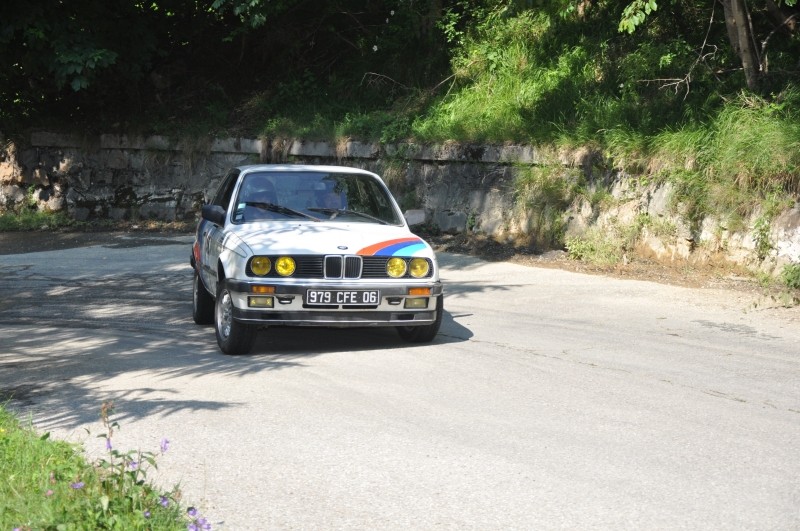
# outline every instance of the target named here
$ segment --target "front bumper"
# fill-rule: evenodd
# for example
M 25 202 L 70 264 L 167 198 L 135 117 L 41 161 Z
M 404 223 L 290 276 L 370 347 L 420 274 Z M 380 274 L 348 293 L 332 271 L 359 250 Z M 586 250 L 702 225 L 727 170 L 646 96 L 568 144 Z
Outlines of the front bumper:
M 272 298 L 272 307 L 267 308 L 261 307 L 255 308 L 248 306 L 248 299 L 253 296 L 264 297 L 254 294 L 253 286 L 265 284 L 261 282 L 228 280 L 227 285 L 234 305 L 233 316 L 235 320 L 251 324 L 297 326 L 361 327 L 372 326 L 414 326 L 430 324 L 436 320 L 437 298 L 443 296 L 442 282 L 408 283 L 371 283 L 367 284 L 299 282 L 288 284 L 268 284 L 274 287 L 274 293 L 267 295 Z M 306 304 L 305 298 L 307 290 L 379 290 L 380 296 L 378 304 L 369 306 L 328 305 L 324 306 L 313 306 Z M 422 308 L 406 308 L 406 299 L 427 299 L 427 305 Z M 430 288 L 430 296 L 409 295 L 409 288 Z

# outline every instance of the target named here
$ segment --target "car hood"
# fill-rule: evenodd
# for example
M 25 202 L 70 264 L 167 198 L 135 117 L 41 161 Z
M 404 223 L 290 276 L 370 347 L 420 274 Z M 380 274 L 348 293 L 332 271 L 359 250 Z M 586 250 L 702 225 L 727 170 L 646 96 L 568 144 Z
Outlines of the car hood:
M 298 254 L 356 254 L 366 256 L 416 256 L 433 258 L 433 251 L 427 243 L 404 227 L 391 226 L 368 223 L 288 222 L 249 223 L 231 229 L 243 247 L 253 255 Z

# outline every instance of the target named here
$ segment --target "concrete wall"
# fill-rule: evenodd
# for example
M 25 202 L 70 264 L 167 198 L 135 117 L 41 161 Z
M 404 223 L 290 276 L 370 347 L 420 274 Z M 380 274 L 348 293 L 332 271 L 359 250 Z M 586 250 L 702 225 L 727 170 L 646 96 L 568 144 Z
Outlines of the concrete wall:
M 201 205 L 212 195 L 221 176 L 229 167 L 245 163 L 307 163 L 349 165 L 374 171 L 382 176 L 404 208 L 424 208 L 428 222 L 446 232 L 471 231 L 506 240 L 526 241 L 541 247 L 547 242 L 530 242 L 536 213 L 521 207 L 515 197 L 515 182 L 521 168 L 543 164 L 544 157 L 531 145 L 467 145 L 452 143 L 429 145 L 406 143 L 387 145 L 349 141 L 336 143 L 281 139 L 228 139 L 176 140 L 161 136 L 142 137 L 106 134 L 84 136 L 37 132 L 23 145 L 0 141 L 0 210 L 12 210 L 26 203 L 36 203 L 40 209 L 65 210 L 75 219 L 194 221 Z M 708 260 L 714 257 L 778 272 L 783 264 L 800 262 L 800 205 L 776 218 L 768 231 L 772 250 L 765 261 L 755 257 L 758 235 L 752 230 L 758 212 L 740 232 L 730 232 L 710 218 L 693 230 L 669 204 L 670 185 L 637 186 L 636 180 L 620 174 L 606 174 L 592 178 L 607 189 L 615 200 L 604 208 L 578 201 L 561 214 L 567 235 L 581 234 L 592 227 L 611 227 L 633 222 L 643 214 L 676 227 L 668 237 L 645 228 L 641 234 L 640 250 L 663 260 Z M 596 167 L 597 155 L 588 151 L 560 155 L 561 163 L 589 174 Z

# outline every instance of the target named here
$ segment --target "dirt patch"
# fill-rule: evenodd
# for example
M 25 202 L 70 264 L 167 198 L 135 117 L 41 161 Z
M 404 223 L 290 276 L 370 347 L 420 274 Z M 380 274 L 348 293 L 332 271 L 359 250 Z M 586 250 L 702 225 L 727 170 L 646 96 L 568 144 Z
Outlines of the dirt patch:
M 455 235 L 424 235 L 426 239 L 439 251 L 468 254 L 490 261 L 506 261 L 528 266 L 554 268 L 581 273 L 655 282 L 694 288 L 712 288 L 744 291 L 768 298 L 782 298 L 789 304 L 800 304 L 800 293 L 792 293 L 782 286 L 765 286 L 749 271 L 731 264 L 672 262 L 661 262 L 640 257 L 634 257 L 622 263 L 610 265 L 593 264 L 570 259 L 567 252 L 562 250 L 539 251 L 526 247 L 500 243 L 490 238 L 459 234 Z

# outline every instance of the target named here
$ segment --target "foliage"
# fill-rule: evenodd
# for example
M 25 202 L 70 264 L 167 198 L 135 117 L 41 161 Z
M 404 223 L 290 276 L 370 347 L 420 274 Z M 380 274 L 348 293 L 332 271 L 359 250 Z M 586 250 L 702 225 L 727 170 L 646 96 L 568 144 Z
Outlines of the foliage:
M 773 244 L 770 237 L 770 224 L 768 219 L 762 216 L 757 219 L 753 228 L 753 232 L 755 241 L 755 245 L 756 255 L 759 260 L 764 260 L 773 249 Z
M 657 2 L 654 0 L 635 0 L 625 7 L 619 25 L 619 31 L 624 31 L 632 34 L 638 26 L 643 23 L 646 17 L 657 10 Z
M 77 446 L 60 441 L 51 440 L 48 432 L 40 436 L 29 427 L 23 427 L 15 416 L 0 404 L 0 476 L 6 479 L 0 484 L 0 497 L 3 501 L 3 509 L 0 513 L 0 529 L 186 529 L 187 525 L 210 530 L 207 521 L 198 515 L 196 509 L 188 508 L 185 517 L 178 503 L 179 493 L 176 488 L 166 493 L 154 489 L 146 480 L 147 468 L 156 465 L 156 454 L 144 452 L 120 453 L 112 447 L 113 433 L 119 427 L 108 419 L 113 410 L 112 404 L 103 404 L 101 415 L 106 431 L 102 436 L 109 456 L 93 465 L 86 462 Z M 167 451 L 167 443 L 162 440 L 161 451 Z
M 128 133 L 143 129 L 166 131 L 204 120 L 207 132 L 257 133 L 266 121 L 287 119 L 287 114 L 324 114 L 328 123 L 343 115 L 386 108 L 389 103 L 438 78 L 447 65 L 447 45 L 435 27 L 439 10 L 426 4 L 386 1 L 363 3 L 248 0 L 217 0 L 210 5 L 186 0 L 144 3 L 125 0 L 112 5 L 81 0 L 54 5 L 46 0 L 11 0 L 0 4 L 0 116 L 5 129 L 80 122 L 105 131 L 114 126 Z M 240 105 L 256 97 L 263 102 L 258 116 L 242 115 Z
M 800 290 L 800 264 L 796 263 L 785 265 L 781 275 L 781 281 L 790 289 Z
M 665 129 L 700 123 L 743 87 L 723 21 L 706 4 L 684 0 L 658 10 L 654 0 L 635 0 L 627 5 L 565 1 L 545 3 L 516 0 L 449 0 L 432 4 L 396 1 L 311 3 L 300 0 L 215 0 L 210 6 L 182 0 L 144 4 L 127 0 L 110 5 L 82 0 L 54 6 L 45 0 L 8 0 L 0 9 L 0 116 L 6 129 L 59 120 L 63 123 L 88 122 L 104 131 L 113 126 L 131 134 L 137 127 L 165 133 L 178 128 L 200 135 L 210 133 L 249 134 L 346 135 L 386 141 L 414 136 L 421 140 L 536 141 L 576 144 L 601 141 L 621 129 L 652 137 Z M 797 77 L 795 64 L 800 42 L 779 32 L 770 38 L 770 73 L 774 95 Z M 768 30 L 765 12 L 754 12 L 761 32 Z M 638 27 L 634 34 L 619 33 L 619 24 Z
M 632 172 L 646 173 L 674 185 L 673 204 L 696 228 L 706 215 L 716 215 L 727 221 L 730 229 L 743 228 L 742 223 L 759 207 L 770 221 L 782 208 L 788 207 L 800 191 L 800 93 L 794 87 L 790 87 L 772 100 L 742 93 L 732 99 L 717 112 L 708 116 L 704 123 L 691 123 L 676 129 L 666 128 L 656 135 L 647 137 L 632 131 L 618 130 L 605 134 L 609 157 L 614 165 Z
M 17 212 L 5 212 L 0 214 L 0 231 L 16 231 L 39 230 L 44 227 L 51 229 L 74 226 L 77 222 L 72 219 L 64 212 L 52 212 L 36 210 L 25 208 Z

